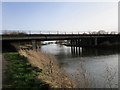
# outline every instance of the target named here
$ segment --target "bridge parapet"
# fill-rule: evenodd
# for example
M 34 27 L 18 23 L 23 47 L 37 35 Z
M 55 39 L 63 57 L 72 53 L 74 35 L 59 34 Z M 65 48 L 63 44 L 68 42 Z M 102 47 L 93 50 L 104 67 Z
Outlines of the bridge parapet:
M 3 34 L 17 34 L 15 35 L 22 34 L 120 34 L 120 32 L 111 31 L 109 32 L 103 30 L 95 31 L 80 31 L 82 30 L 78 31 L 61 31 L 53 30 L 49 31 L 45 30 L 4 30 L 0 31 L 1 36 Z

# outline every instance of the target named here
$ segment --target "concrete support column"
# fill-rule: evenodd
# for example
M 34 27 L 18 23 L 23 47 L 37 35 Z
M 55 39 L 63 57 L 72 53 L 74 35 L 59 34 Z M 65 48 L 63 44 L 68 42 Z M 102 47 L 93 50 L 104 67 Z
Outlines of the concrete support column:
M 75 51 L 74 44 L 74 40 L 71 40 L 71 44 L 70 42 L 71 46 L 71 53 L 73 56 L 75 52 L 74 49 Z
M 83 37 L 81 40 L 81 46 L 84 46 L 86 41 L 85 40 Z
M 70 45 L 74 44 L 73 43 L 73 40 L 70 40 Z
M 35 51 L 36 49 L 37 46 L 36 45 L 36 40 L 32 40 L 32 47 Z
M 78 42 L 77 44 L 77 38 L 75 41 L 76 53 L 77 55 L 77 46 Z
M 41 41 L 36 41 L 36 48 L 39 49 L 41 44 Z
M 98 45 L 97 40 L 97 38 L 95 38 L 95 46 L 97 46 Z
M 75 40 L 73 40 L 73 45 L 75 48 Z
M 72 40 L 72 46 L 74 46 L 74 40 Z
M 77 41 L 73 40 L 73 49 L 75 55 L 75 48 L 76 42 Z
M 41 41 L 39 41 L 39 45 L 38 43 L 39 48 L 41 48 Z
M 77 38 L 75 41 L 75 47 L 77 44 Z
M 40 42 L 36 41 L 36 49 L 39 49 L 39 43 Z
M 79 47 L 81 44 L 81 39 L 79 39 Z
M 90 38 L 89 43 L 90 46 L 92 46 L 92 38 Z

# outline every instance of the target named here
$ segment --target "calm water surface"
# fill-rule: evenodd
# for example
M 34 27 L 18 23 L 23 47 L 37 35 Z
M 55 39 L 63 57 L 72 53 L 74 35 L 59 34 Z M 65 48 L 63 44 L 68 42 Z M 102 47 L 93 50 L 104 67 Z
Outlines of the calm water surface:
M 62 45 L 52 44 L 50 45 L 46 45 L 41 47 L 42 51 L 44 51 L 48 52 L 52 54 L 56 57 L 59 62 L 61 66 L 61 69 L 65 71 L 71 79 L 75 80 L 78 84 L 81 88 L 80 81 L 80 75 L 78 75 L 82 72 L 87 74 L 85 74 L 87 78 L 87 79 L 91 85 L 91 87 L 97 88 L 108 87 L 118 87 L 118 55 L 120 55 L 116 50 L 106 49 L 108 50 L 94 49 L 90 49 L 80 48 L 74 49 L 70 47 L 64 46 Z M 107 81 L 107 75 L 109 79 L 110 75 L 111 76 L 114 78 L 112 80 L 110 77 L 111 81 Z M 83 68 L 82 70 L 80 69 Z M 108 70 L 110 71 L 107 71 Z

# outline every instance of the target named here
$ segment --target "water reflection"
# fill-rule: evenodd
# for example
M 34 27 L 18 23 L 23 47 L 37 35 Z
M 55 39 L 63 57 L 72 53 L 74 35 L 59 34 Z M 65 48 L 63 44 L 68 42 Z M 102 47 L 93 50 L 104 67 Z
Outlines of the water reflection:
M 115 49 L 102 49 L 98 48 L 100 49 L 94 48 L 89 48 L 75 47 L 69 47 L 62 45 L 53 44 L 49 45 L 46 45 L 41 47 L 41 50 L 44 51 L 48 52 L 54 55 L 59 59 L 62 60 L 66 58 L 70 58 L 81 57 L 93 57 L 102 56 L 115 55 L 120 53 L 120 51 Z
M 99 56 L 104 55 L 102 56 L 106 55 L 110 55 L 120 53 L 120 51 L 119 51 L 115 49 L 109 49 L 95 48 L 89 48 L 75 47 L 71 47 L 71 55 L 76 56 L 86 57 L 90 56 L 88 57 L 93 56 Z
M 111 68 L 112 68 L 111 74 L 117 73 L 116 74 L 114 80 L 113 79 L 112 83 L 117 85 L 112 87 L 117 87 L 118 81 L 118 56 L 120 52 L 120 51 L 119 51 L 115 49 L 101 49 L 89 48 L 73 47 L 69 47 L 61 45 L 53 44 L 52 45 L 48 45 L 44 46 L 41 47 L 41 50 L 48 52 L 52 54 L 56 57 L 58 61 L 61 65 L 61 70 L 63 70 L 64 69 L 73 80 L 75 76 L 79 81 L 80 77 L 79 79 L 80 76 L 78 76 L 77 77 L 76 72 L 79 72 L 79 70 L 81 67 L 80 63 L 83 62 L 84 62 L 84 68 L 89 74 L 90 79 L 94 79 L 93 78 L 95 79 L 90 81 L 93 81 L 90 83 L 94 84 L 95 83 L 97 88 L 104 87 L 105 78 L 102 77 L 105 75 L 106 67 L 107 66 Z M 71 76 L 72 75 L 74 76 Z
M 71 54 L 73 55 L 77 55 L 75 56 L 79 55 L 77 56 L 82 56 L 82 48 L 80 47 L 71 47 Z

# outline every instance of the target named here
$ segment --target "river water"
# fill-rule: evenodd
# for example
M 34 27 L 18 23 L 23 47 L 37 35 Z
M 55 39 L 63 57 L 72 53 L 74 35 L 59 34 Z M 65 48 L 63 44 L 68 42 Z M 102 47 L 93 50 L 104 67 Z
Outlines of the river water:
M 62 45 L 52 44 L 48 45 L 46 45 L 41 47 L 41 50 L 50 53 L 56 57 L 61 66 L 61 70 L 65 71 L 70 78 L 74 81 L 75 81 L 78 86 L 78 87 L 82 88 L 86 87 L 95 88 L 118 88 L 118 55 L 120 55 L 117 50 L 112 49 L 98 49 L 82 48 L 78 48 L 76 49 Z

